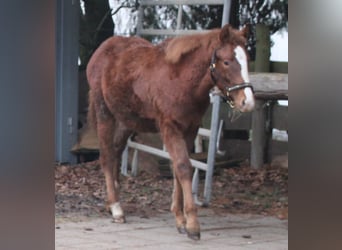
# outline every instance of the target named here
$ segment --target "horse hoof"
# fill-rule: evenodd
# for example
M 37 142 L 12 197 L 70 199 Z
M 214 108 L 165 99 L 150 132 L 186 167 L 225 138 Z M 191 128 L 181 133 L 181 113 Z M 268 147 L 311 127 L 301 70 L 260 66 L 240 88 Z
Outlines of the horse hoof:
M 179 226 L 181 227 L 177 227 L 177 229 L 180 234 L 184 234 L 187 233 L 187 232 L 184 226 Z
M 120 216 L 122 217 L 113 217 L 113 221 L 114 223 L 118 223 L 121 224 L 126 223 L 126 220 L 124 216 Z
M 187 231 L 187 234 L 188 238 L 189 238 L 196 241 L 200 240 L 200 232 L 191 232 Z
M 113 218 L 113 222 L 116 223 L 124 223 L 126 222 L 123 210 L 122 209 L 119 202 L 117 202 L 110 205 L 110 210 Z

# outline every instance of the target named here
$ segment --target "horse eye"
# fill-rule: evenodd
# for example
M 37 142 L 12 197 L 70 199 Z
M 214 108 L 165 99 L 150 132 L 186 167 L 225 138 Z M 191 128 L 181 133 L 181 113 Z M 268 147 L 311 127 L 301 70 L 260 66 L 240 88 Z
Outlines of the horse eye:
M 226 65 L 229 65 L 229 62 L 228 61 L 224 61 L 225 66 Z

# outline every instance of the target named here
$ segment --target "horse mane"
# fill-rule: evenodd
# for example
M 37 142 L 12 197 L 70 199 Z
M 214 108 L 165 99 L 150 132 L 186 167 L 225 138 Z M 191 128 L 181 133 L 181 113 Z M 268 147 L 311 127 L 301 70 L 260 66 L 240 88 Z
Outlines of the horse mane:
M 183 56 L 196 50 L 201 47 L 205 48 L 207 50 L 214 46 L 221 44 L 229 43 L 233 45 L 246 45 L 246 35 L 247 29 L 243 29 L 242 31 L 234 30 L 229 24 L 220 29 L 215 29 L 211 31 L 205 33 L 192 35 L 180 36 L 172 39 L 168 39 L 164 45 L 165 56 L 165 60 L 170 63 L 175 64 L 179 62 Z
M 201 34 L 189 35 L 181 36 L 168 40 L 165 49 L 165 60 L 170 63 L 175 64 L 179 62 L 183 56 L 187 54 L 196 50 L 201 47 L 209 48 L 212 42 L 215 40 L 218 42 L 219 37 L 218 35 L 219 29 L 213 31 Z

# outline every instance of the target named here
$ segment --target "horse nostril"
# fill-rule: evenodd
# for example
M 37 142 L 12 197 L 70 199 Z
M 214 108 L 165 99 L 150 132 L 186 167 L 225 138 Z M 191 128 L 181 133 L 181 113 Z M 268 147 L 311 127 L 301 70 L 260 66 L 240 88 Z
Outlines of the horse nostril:
M 244 98 L 242 101 L 242 106 L 245 106 L 246 103 Z

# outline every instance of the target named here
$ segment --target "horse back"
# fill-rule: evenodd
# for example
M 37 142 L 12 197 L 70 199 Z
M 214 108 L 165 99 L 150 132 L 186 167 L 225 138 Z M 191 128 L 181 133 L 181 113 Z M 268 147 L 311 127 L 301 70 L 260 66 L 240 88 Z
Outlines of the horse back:
M 86 71 L 89 84 L 91 88 L 95 88 L 95 85 L 100 83 L 103 72 L 111 61 L 119 57 L 119 54 L 129 49 L 141 46 L 153 46 L 150 42 L 138 37 L 126 37 L 114 36 L 106 40 L 99 46 L 90 59 L 88 63 Z

